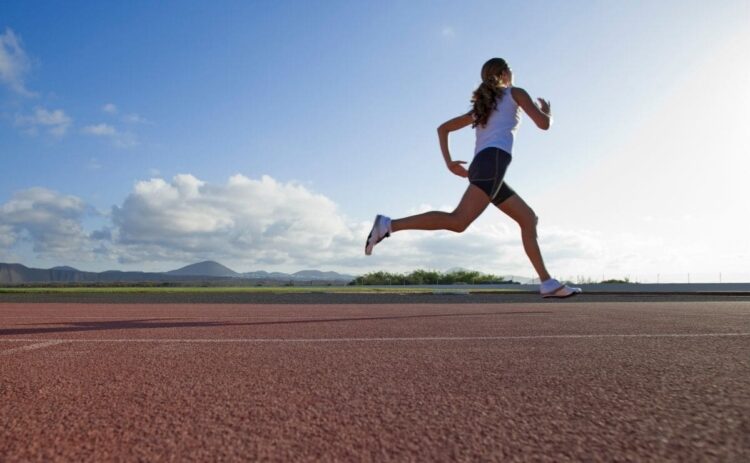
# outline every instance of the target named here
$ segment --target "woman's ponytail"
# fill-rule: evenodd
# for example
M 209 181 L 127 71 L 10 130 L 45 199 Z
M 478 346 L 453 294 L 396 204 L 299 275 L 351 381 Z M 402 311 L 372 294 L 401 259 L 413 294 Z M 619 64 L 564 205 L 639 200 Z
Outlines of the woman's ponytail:
M 480 126 L 485 127 L 491 114 L 497 107 L 497 105 L 503 95 L 501 74 L 508 70 L 507 62 L 500 58 L 493 58 L 485 63 L 482 69 L 482 82 L 479 86 L 473 93 L 471 101 L 473 107 L 472 111 L 474 119 L 472 127 Z

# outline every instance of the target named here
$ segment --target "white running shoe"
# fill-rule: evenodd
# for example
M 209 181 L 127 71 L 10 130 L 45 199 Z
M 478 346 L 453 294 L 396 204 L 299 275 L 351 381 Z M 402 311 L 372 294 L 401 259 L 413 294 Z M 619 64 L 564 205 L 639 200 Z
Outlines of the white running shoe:
M 582 293 L 582 288 L 570 287 L 561 283 L 557 280 L 552 278 L 540 284 L 540 293 L 543 298 L 566 298 Z
M 391 218 L 381 215 L 377 215 L 370 233 L 366 241 L 365 252 L 366 255 L 371 255 L 374 246 L 385 238 L 390 236 L 391 230 Z

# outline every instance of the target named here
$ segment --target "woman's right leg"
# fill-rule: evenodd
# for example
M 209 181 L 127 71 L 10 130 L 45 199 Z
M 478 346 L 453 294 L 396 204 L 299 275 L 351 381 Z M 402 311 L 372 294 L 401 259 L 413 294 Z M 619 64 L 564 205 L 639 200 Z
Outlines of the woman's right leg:
M 448 213 L 440 211 L 432 211 L 399 219 L 392 219 L 391 224 L 391 231 L 394 232 L 404 230 L 437 230 L 444 229 L 460 233 L 464 231 L 486 208 L 489 204 L 489 199 L 486 193 L 476 186 L 470 184 L 463 196 L 459 204 L 453 212 Z
M 526 253 L 540 278 L 540 292 L 543 297 L 562 298 L 573 296 L 582 292 L 581 288 L 571 287 L 558 281 L 550 276 L 544 263 L 537 239 L 537 226 L 538 218 L 532 209 L 516 194 L 510 190 L 512 194 L 499 204 L 498 208 L 518 223 L 521 229 L 522 241 Z
M 534 268 L 539 276 L 540 281 L 545 281 L 551 278 L 547 270 L 538 244 L 537 231 L 537 225 L 538 219 L 535 213 L 522 198 L 516 194 L 514 194 L 497 206 L 498 208 L 518 223 L 521 229 L 522 243 L 525 251 Z

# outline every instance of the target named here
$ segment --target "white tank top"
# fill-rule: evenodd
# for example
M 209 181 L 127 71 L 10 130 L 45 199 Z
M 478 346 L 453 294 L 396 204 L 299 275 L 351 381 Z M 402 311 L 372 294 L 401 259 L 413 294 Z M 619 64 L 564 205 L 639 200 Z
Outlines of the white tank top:
M 484 149 L 490 147 L 500 148 L 512 155 L 514 137 L 521 120 L 520 108 L 512 97 L 511 92 L 511 87 L 504 88 L 502 97 L 498 103 L 497 108 L 493 111 L 488 119 L 486 126 L 478 126 L 475 128 L 476 134 L 475 155 Z

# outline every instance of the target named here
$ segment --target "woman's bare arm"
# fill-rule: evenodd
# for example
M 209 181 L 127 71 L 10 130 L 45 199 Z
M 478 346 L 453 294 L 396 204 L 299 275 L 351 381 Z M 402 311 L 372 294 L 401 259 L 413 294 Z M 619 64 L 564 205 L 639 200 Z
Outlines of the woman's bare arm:
M 516 102 L 541 130 L 548 130 L 552 123 L 551 107 L 548 101 L 540 98 L 537 99 L 538 105 L 534 103 L 529 95 L 524 89 L 517 87 L 513 87 L 511 90 L 511 95 Z
M 461 164 L 467 163 L 464 161 L 453 161 L 450 154 L 448 143 L 448 136 L 450 132 L 459 130 L 473 123 L 473 116 L 471 111 L 465 114 L 454 118 L 440 125 L 437 129 L 438 133 L 441 151 L 447 166 L 449 170 L 455 174 L 462 177 L 467 177 L 468 173 L 465 168 Z

